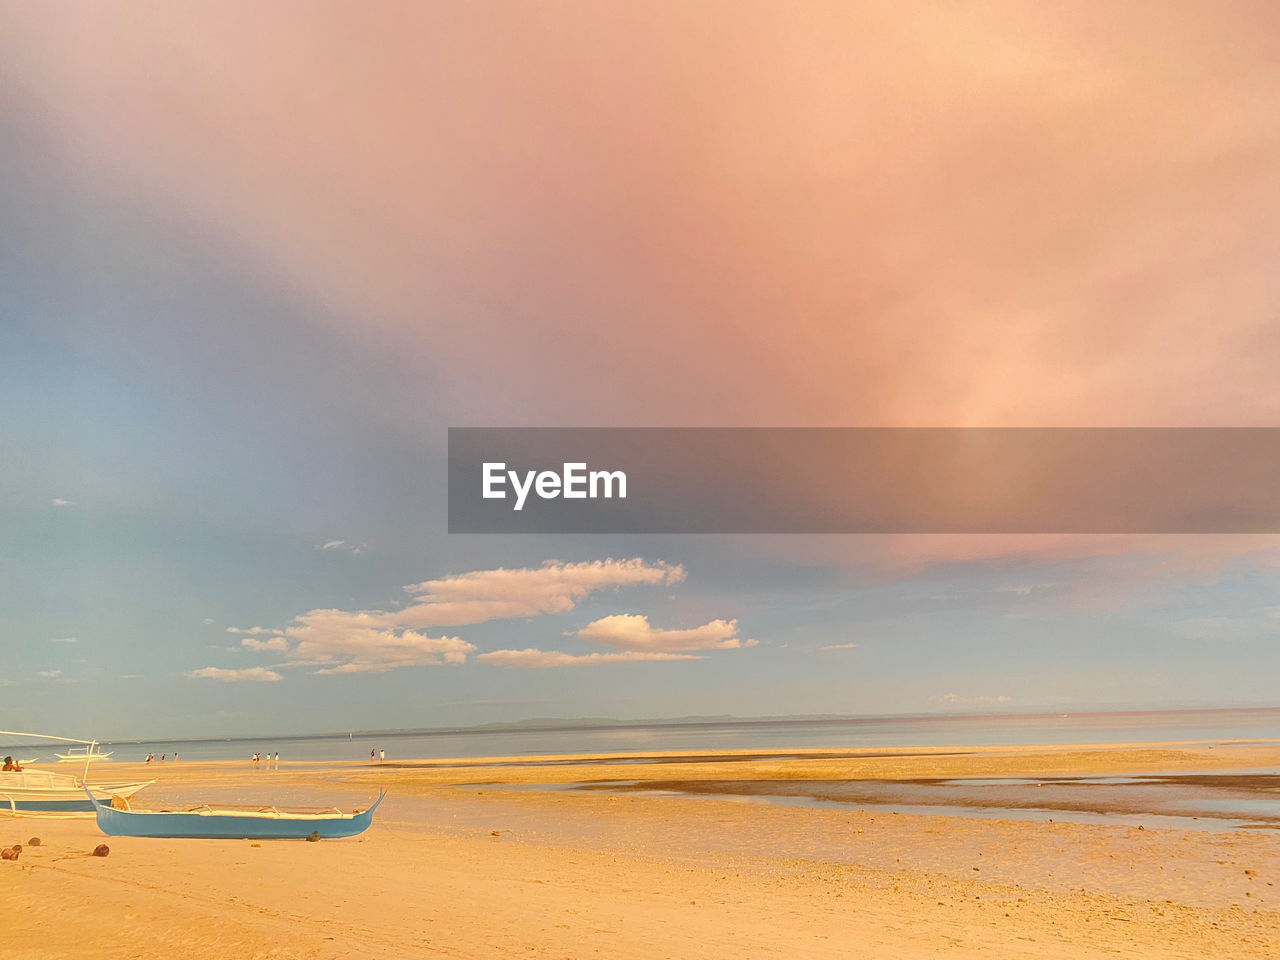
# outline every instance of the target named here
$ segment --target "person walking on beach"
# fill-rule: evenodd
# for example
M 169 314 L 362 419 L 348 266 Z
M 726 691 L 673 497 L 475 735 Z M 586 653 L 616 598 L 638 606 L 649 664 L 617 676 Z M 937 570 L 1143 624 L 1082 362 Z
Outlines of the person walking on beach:
M 380 762 L 385 762 L 386 757 L 385 750 L 383 749 L 379 751 L 380 756 L 379 757 Z
M 376 758 L 376 754 L 374 749 L 371 749 L 370 754 L 370 763 L 373 764 Z

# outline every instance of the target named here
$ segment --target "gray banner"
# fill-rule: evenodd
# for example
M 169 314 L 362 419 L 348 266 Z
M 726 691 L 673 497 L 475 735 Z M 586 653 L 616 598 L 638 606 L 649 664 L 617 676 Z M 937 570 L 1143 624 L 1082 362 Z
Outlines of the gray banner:
M 457 533 L 1280 533 L 1280 428 L 451 428 L 449 432 L 449 531 Z

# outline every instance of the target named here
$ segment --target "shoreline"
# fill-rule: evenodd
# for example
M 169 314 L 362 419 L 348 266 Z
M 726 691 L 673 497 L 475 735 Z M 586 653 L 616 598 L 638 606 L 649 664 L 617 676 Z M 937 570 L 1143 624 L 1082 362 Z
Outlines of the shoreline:
M 978 723 L 1009 720 L 1106 719 L 1151 717 L 1220 715 L 1235 716 L 1263 713 L 1280 713 L 1280 704 L 1245 706 L 1192 706 L 1157 708 L 1117 708 L 1079 711 L 1068 713 L 1047 710 L 1025 713 L 1011 712 L 874 714 L 856 715 L 789 715 L 770 717 L 707 717 L 622 719 L 604 718 L 547 718 L 505 723 L 487 723 L 457 727 L 396 728 L 314 733 L 281 733 L 261 735 L 236 735 L 213 737 L 119 738 L 96 741 L 101 745 L 118 746 L 206 743 L 240 743 L 252 745 L 268 741 L 281 743 L 304 740 L 319 740 L 340 742 L 479 735 L 513 735 L 564 732 L 678 728 L 703 729 L 762 726 L 802 726 L 818 724 L 862 725 L 900 723 L 910 724 L 941 722 Z
M 318 843 L 103 838 L 92 820 L 41 821 L 0 817 L 0 845 L 42 837 L 17 863 L 0 863 L 0 895 L 10 907 L 9 939 L 19 960 L 65 957 L 310 958 L 437 956 L 472 958 L 517 955 L 549 960 L 582 956 L 719 958 L 788 955 L 837 960 L 857 944 L 877 958 L 955 957 L 1074 958 L 1113 954 L 1158 958 L 1217 955 L 1260 960 L 1280 954 L 1280 836 L 1274 831 L 1206 831 L 897 813 L 855 806 L 819 809 L 736 801 L 722 797 L 654 796 L 609 788 L 581 792 L 556 787 L 590 772 L 660 780 L 674 769 L 722 785 L 747 772 L 767 782 L 801 784 L 817 770 L 884 774 L 892 786 L 929 767 L 938 775 L 1064 770 L 1083 775 L 1105 768 L 1194 770 L 1280 763 L 1280 748 L 1246 744 L 1224 749 L 1145 745 L 1137 749 L 982 750 L 941 757 L 880 750 L 870 757 L 778 759 L 774 750 L 743 760 L 708 751 L 666 763 L 612 765 L 573 755 L 557 766 L 294 764 L 256 772 L 241 763 L 103 764 L 99 775 L 147 773 L 159 781 L 138 796 L 139 808 L 181 800 L 305 797 L 361 806 L 383 786 L 390 792 L 371 829 L 361 837 Z M 112 849 L 106 860 L 87 856 L 104 839 Z M 93 931 L 95 950 L 76 948 L 85 929 Z M 58 920 L 64 913 L 78 918 L 74 931 Z
M 854 759 L 882 757 L 1017 754 L 1054 754 L 1068 752 L 1100 752 L 1169 749 L 1273 748 L 1280 758 L 1280 738 L 1236 738 L 1232 739 L 1211 739 L 1029 744 L 894 745 L 834 749 L 826 747 L 754 748 L 727 750 L 671 750 L 501 754 L 462 757 L 442 756 L 373 761 L 361 759 L 284 760 L 289 767 L 409 768 L 466 766 L 523 765 L 580 761 L 594 763 L 663 759 L 684 762 L 689 760 L 794 758 L 803 759 Z M 145 767 L 149 769 L 192 766 L 247 767 L 250 762 L 244 759 L 200 759 L 146 763 L 142 760 L 113 759 L 92 766 L 92 772 L 120 767 Z M 54 771 L 83 769 L 83 762 L 36 762 L 32 767 Z
M 1098 817 L 1136 824 L 1210 830 L 1232 827 L 1280 828 L 1280 746 L 1246 743 L 1191 746 L 1162 742 L 1125 747 L 1082 745 L 1007 748 L 971 747 L 947 752 L 900 748 L 845 751 L 807 750 L 583 755 L 406 760 L 391 762 L 313 761 L 285 762 L 280 770 L 233 761 L 136 764 L 112 763 L 94 767 L 89 780 L 155 779 L 136 802 L 144 810 L 152 802 L 304 802 L 313 790 L 356 795 L 384 788 L 401 797 L 430 796 L 442 789 L 476 788 L 558 792 L 662 793 L 841 809 L 866 808 L 889 812 L 1094 822 Z

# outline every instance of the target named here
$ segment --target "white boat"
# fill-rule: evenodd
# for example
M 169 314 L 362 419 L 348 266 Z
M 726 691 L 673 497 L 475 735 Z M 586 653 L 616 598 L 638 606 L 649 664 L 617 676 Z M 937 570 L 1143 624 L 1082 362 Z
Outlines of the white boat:
M 93 806 L 86 795 L 86 788 L 93 797 L 108 803 L 115 797 L 129 798 L 155 781 L 87 784 L 74 776 L 46 771 L 23 770 L 19 771 L 0 771 L 0 815 L 33 812 L 70 812 L 93 811 Z
M 98 783 L 87 784 L 90 762 L 96 759 L 106 759 L 110 754 L 101 754 L 97 749 L 97 742 L 40 734 L 0 731 L 0 735 L 77 744 L 65 754 L 55 754 L 61 762 L 82 761 L 85 766 L 81 777 L 41 770 L 0 770 L 0 815 L 18 815 L 26 813 L 63 813 L 92 812 L 93 804 L 85 790 L 95 798 L 109 803 L 113 797 L 128 798 L 155 781 Z
M 96 760 L 109 760 L 113 752 L 102 753 L 95 745 L 91 744 L 81 748 L 70 747 L 66 754 L 54 753 L 59 762 L 86 762 Z

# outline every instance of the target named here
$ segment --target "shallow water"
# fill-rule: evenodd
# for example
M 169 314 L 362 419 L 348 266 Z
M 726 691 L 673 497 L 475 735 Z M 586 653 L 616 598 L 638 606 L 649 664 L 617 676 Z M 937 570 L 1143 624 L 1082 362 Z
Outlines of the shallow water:
M 118 760 L 141 761 L 149 752 L 171 758 L 176 750 L 184 761 L 245 759 L 255 752 L 280 752 L 284 761 L 367 761 L 370 750 L 386 750 L 390 762 L 410 759 L 658 752 L 825 749 L 1037 745 L 1179 741 L 1280 740 L 1280 708 L 1259 709 L 1189 710 L 1030 715 L 859 717 L 829 719 L 727 720 L 587 726 L 570 724 L 557 728 L 435 730 L 293 736 L 263 736 L 188 740 L 118 741 L 104 745 Z M 52 749 L 26 744 L 0 746 L 0 754 L 52 756 Z
M 978 778 L 895 780 L 726 780 L 656 781 L 610 780 L 553 785 L 537 784 L 510 786 L 488 784 L 485 788 L 635 792 L 642 795 L 702 797 L 827 809 L 865 808 L 890 813 L 1110 824 L 1217 831 L 1244 828 L 1280 829 L 1280 771 L 1269 769 L 1195 774 L 1169 774 L 1096 777 Z

